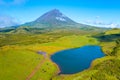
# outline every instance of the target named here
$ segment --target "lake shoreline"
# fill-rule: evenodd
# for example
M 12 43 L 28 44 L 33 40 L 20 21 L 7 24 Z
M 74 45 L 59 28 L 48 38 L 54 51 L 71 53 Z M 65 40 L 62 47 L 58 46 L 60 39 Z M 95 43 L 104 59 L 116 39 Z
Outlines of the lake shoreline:
M 88 68 L 81 70 L 83 71 L 77 72 L 73 73 L 75 72 L 71 73 L 67 73 L 63 74 L 61 72 L 61 70 L 58 64 L 54 62 L 51 58 L 51 56 L 55 54 L 55 53 L 51 55 L 50 56 L 50 60 L 53 61 L 51 62 L 55 64 L 55 65 L 58 69 L 57 75 L 70 75 L 76 74 L 84 71 L 85 70 L 87 70 L 91 68 L 92 66 L 92 64 L 94 60 L 99 59 L 99 57 L 95 59 L 93 59 L 93 61 L 92 60 Z M 68 50 L 80 49 L 78 48 L 84 47 L 82 46 L 80 47 L 74 48 L 62 50 L 57 52 L 57 53 L 60 52 Z M 105 54 L 102 49 L 100 45 L 99 48 L 100 46 L 100 50 L 103 54 L 104 53 L 104 56 L 107 56 Z M 93 46 L 97 46 L 99 45 L 85 45 L 88 47 L 90 46 L 95 47 Z M 100 58 L 102 58 L 101 56 Z
M 50 60 L 53 64 L 54 65 L 57 67 L 57 71 L 55 75 L 59 75 L 59 74 L 61 71 L 58 65 L 53 61 L 52 60 L 50 55 Z

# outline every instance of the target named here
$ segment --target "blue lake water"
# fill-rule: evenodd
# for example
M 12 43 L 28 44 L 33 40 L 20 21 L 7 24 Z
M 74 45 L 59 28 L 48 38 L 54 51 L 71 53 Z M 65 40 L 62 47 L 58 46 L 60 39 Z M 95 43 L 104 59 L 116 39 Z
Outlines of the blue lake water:
M 101 47 L 99 46 L 83 46 L 83 47 L 72 49 L 71 49 L 60 51 L 56 53 L 51 56 L 51 60 L 56 63 L 59 67 L 61 71 L 60 74 L 72 74 L 83 71 L 84 70 L 89 68 L 93 60 L 97 59 L 98 58 L 104 57 L 106 55 L 101 51 Z

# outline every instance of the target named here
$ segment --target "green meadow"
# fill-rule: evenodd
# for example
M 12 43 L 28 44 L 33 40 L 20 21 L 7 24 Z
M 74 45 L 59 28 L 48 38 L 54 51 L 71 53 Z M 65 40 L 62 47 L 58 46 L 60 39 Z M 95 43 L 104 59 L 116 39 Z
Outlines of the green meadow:
M 118 35 L 120 34 L 120 30 L 118 29 L 112 29 L 114 30 L 109 30 L 103 33 L 98 33 L 96 32 L 89 34 L 86 32 L 79 32 L 78 30 L 77 34 L 74 30 L 74 32 L 68 32 L 66 31 L 62 33 L 58 31 L 44 33 L 40 34 L 18 33 L 14 34 L 10 33 L 5 33 L 7 34 L 1 33 L 0 36 L 0 80 L 120 80 L 120 41 Z M 62 75 L 64 74 L 58 75 L 58 74 L 60 70 L 59 69 L 57 65 L 51 61 L 50 56 L 56 52 L 63 50 L 72 48 L 76 48 L 84 46 L 85 45 L 98 45 L 102 47 L 102 51 L 106 54 L 106 56 L 102 58 L 99 58 L 93 61 L 90 68 L 81 72 L 75 74 L 67 75 Z M 42 55 L 37 53 L 39 51 L 43 51 L 47 53 L 46 57 Z

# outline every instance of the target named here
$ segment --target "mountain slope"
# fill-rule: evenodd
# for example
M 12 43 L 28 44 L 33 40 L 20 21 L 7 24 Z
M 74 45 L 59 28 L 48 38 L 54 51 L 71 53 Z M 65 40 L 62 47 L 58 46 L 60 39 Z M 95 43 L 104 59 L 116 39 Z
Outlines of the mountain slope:
M 35 21 L 36 22 L 42 23 L 45 24 L 52 24 L 50 25 L 54 24 L 56 25 L 65 24 L 76 24 L 76 22 L 75 22 L 60 12 L 59 10 L 55 9 L 53 10 L 52 10 L 44 14 Z
M 28 26 L 37 27 L 41 27 L 39 28 L 44 27 L 49 27 L 62 26 L 67 26 L 79 24 L 69 18 L 63 14 L 58 10 L 56 9 L 54 9 L 44 14 L 40 17 L 34 21 L 24 24 L 23 26 Z

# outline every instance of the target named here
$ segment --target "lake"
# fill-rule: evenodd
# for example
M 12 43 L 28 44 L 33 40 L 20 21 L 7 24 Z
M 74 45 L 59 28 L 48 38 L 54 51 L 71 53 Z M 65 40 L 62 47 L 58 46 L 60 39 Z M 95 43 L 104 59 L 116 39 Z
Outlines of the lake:
M 92 46 L 88 45 L 90 46 L 85 46 L 78 48 L 71 49 L 60 51 L 56 53 L 51 56 L 51 60 L 56 63 L 59 67 L 61 71 L 60 74 L 72 74 L 83 71 L 84 70 L 89 68 L 93 60 L 97 59 L 98 58 L 104 57 L 105 55 L 102 51 L 100 46 Z

